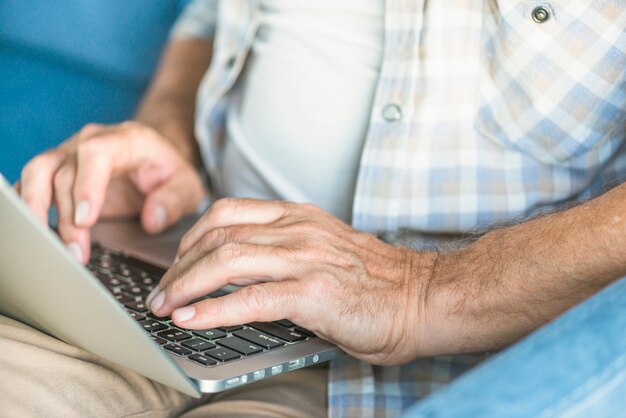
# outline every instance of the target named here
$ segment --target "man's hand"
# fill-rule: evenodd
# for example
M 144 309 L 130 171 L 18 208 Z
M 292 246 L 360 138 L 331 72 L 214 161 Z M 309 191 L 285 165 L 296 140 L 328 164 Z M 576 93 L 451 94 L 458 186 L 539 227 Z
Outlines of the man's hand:
M 54 203 L 58 207 L 60 236 L 77 258 L 83 262 L 88 261 L 90 249 L 89 228 L 94 225 L 99 216 L 126 216 L 140 214 L 143 227 L 151 234 L 160 231 L 187 213 L 195 211 L 204 193 L 200 179 L 194 167 L 199 161 L 199 154 L 194 135 L 195 97 L 198 85 L 211 60 L 213 41 L 201 39 L 173 40 L 166 46 L 158 69 L 135 117 L 135 121 L 109 126 L 89 124 L 58 148 L 37 156 L 24 167 L 17 188 L 23 198 L 41 220 L 47 224 L 48 209 Z
M 286 318 L 333 342 L 350 354 L 374 364 L 398 364 L 420 356 L 475 352 L 502 348 L 520 338 L 626 273 L 626 185 L 621 185 L 599 197 L 568 210 L 540 217 L 518 225 L 493 230 L 462 250 L 439 254 L 412 251 L 387 245 L 370 235 L 356 231 L 320 210 L 307 205 L 247 200 L 226 200 L 218 202 L 184 238 L 179 249 L 180 260 L 166 273 L 159 288 L 149 297 L 148 304 L 157 315 L 171 315 L 176 324 L 191 329 L 215 327 Z M 232 294 L 187 305 L 196 298 L 217 290 L 227 284 L 248 285 Z
M 194 212 L 203 197 L 203 186 L 196 170 L 169 141 L 153 129 L 137 122 L 125 122 L 118 125 L 108 126 L 92 124 L 85 126 L 81 131 L 57 148 L 35 157 L 23 168 L 19 186 L 21 196 L 43 222 L 48 223 L 48 209 L 54 201 L 58 210 L 58 230 L 62 239 L 81 262 L 88 261 L 90 246 L 90 229 L 101 216 L 126 216 L 140 213 L 142 224 L 146 231 L 156 233 L 175 222 L 183 215 Z
M 418 350 L 421 324 L 426 320 L 426 298 L 429 281 L 436 258 L 435 253 L 419 253 L 386 244 L 371 235 L 357 231 L 314 206 L 280 202 L 233 199 L 217 201 L 204 216 L 184 237 L 179 248 L 179 260 L 163 277 L 159 287 L 150 295 L 148 302 L 156 314 L 162 316 L 171 314 L 176 325 L 191 329 L 199 329 L 261 321 L 289 319 L 337 345 L 351 355 L 376 364 L 395 364 L 410 361 Z M 195 299 L 219 289 L 228 284 L 246 286 L 227 296 L 202 301 L 186 306 Z

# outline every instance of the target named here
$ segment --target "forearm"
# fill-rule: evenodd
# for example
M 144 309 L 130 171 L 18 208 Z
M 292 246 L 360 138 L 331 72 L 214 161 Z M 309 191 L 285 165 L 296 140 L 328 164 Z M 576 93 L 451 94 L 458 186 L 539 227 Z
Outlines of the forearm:
M 194 135 L 195 98 L 199 84 L 210 63 L 212 52 L 212 42 L 204 39 L 181 39 L 171 41 L 164 51 L 159 67 L 143 100 L 135 115 L 135 119 L 154 128 L 171 141 L 184 157 L 195 164 L 199 163 L 199 154 Z
M 622 185 L 595 199 L 568 210 L 551 214 L 515 226 L 493 230 L 462 251 L 439 255 L 439 261 L 428 287 L 428 303 L 434 306 L 432 320 L 436 352 L 467 352 L 497 349 L 513 342 L 626 273 L 626 186 Z

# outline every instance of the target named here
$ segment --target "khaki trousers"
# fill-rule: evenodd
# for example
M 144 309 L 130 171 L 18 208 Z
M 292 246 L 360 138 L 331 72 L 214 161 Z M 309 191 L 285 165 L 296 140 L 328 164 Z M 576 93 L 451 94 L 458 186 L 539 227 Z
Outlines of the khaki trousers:
M 212 417 L 322 417 L 327 415 L 327 369 L 318 367 L 289 373 L 242 387 L 196 400 L 80 349 L 67 344 L 10 318 L 0 315 L 0 417 L 16 418 L 25 417 L 164 417 L 177 416 L 187 418 Z

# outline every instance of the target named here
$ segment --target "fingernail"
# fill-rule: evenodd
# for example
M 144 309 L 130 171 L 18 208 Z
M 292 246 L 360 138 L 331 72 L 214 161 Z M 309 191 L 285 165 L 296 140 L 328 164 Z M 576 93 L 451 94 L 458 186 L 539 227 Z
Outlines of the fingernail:
M 146 299 L 146 304 L 147 306 L 151 306 L 151 302 L 153 298 L 157 295 L 160 290 L 160 287 L 157 285 L 149 294 Z
M 174 260 L 173 263 L 173 264 L 177 264 L 180 260 L 180 257 L 177 255 Z
M 163 306 L 165 298 L 165 291 L 160 291 L 154 298 L 150 303 L 150 307 L 153 312 L 159 309 Z
M 187 321 L 194 317 L 196 311 L 194 307 L 185 307 L 175 310 L 172 314 L 172 318 L 177 322 L 182 322 Z
M 88 201 L 82 199 L 77 205 L 75 211 L 74 223 L 78 226 L 85 226 L 88 220 L 90 213 L 90 205 Z
M 82 263 L 83 259 L 83 252 L 81 247 L 78 243 L 74 242 L 71 243 L 67 245 L 67 247 L 70 252 L 78 261 Z
M 161 230 L 164 228 L 166 220 L 166 212 L 163 206 L 159 205 L 154 208 L 154 215 L 153 213 L 154 219 L 153 224 L 156 230 Z

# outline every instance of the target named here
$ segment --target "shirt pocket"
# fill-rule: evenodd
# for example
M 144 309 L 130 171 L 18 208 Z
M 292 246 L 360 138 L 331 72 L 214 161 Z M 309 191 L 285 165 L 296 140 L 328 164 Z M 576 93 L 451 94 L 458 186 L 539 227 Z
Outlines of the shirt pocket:
M 624 139 L 626 115 L 626 0 L 554 0 L 547 2 L 531 0 L 486 0 L 483 30 L 483 50 L 479 94 L 480 100 L 475 126 L 479 133 L 504 146 L 514 148 L 547 164 L 559 164 L 583 155 L 609 141 L 619 142 Z

